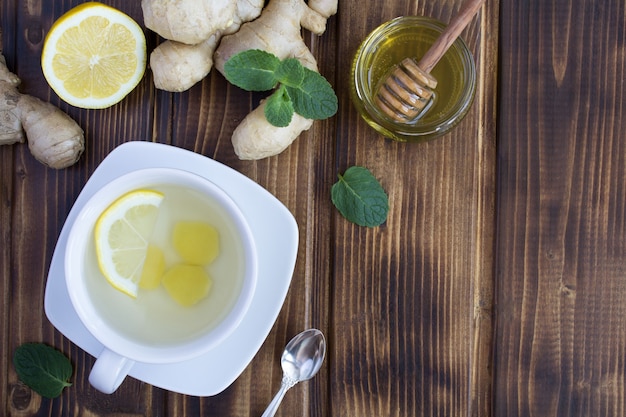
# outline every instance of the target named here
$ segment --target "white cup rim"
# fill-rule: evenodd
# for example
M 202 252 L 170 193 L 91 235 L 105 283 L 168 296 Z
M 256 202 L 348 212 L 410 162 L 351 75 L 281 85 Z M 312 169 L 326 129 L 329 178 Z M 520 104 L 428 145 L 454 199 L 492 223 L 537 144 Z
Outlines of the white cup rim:
M 66 286 L 73 306 L 82 323 L 95 338 L 106 348 L 133 361 L 147 363 L 171 363 L 178 362 L 202 355 L 228 337 L 237 327 L 249 309 L 256 287 L 258 271 L 256 248 L 251 230 L 243 214 L 238 206 L 224 190 L 206 178 L 191 172 L 175 168 L 147 168 L 133 171 L 120 176 L 107 184 L 90 197 L 78 214 L 68 234 L 65 258 L 65 276 Z M 228 315 L 205 334 L 179 344 L 156 346 L 143 344 L 126 337 L 111 327 L 109 323 L 101 318 L 90 301 L 85 280 L 79 278 L 84 274 L 84 263 L 92 228 L 100 214 L 116 199 L 125 193 L 151 184 L 174 185 L 182 185 L 207 193 L 224 207 L 230 215 L 241 237 L 244 254 L 244 282 L 240 294 Z

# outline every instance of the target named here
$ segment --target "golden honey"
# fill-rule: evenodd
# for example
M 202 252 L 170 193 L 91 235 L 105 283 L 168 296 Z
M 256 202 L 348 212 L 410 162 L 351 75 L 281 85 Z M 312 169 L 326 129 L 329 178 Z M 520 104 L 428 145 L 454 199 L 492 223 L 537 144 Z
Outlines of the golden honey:
M 461 38 L 457 39 L 431 72 L 438 82 L 432 99 L 416 119 L 410 122 L 397 122 L 386 115 L 375 105 L 375 96 L 379 86 L 384 82 L 392 69 L 405 58 L 410 57 L 418 62 L 420 58 L 430 47 L 445 28 L 444 24 L 434 19 L 423 17 L 399 17 L 383 24 L 370 33 L 357 50 L 352 66 L 351 79 L 351 92 L 353 101 L 360 114 L 367 123 L 381 134 L 395 140 L 407 142 L 420 142 L 441 136 L 461 121 L 470 107 L 476 90 L 476 72 L 474 60 L 467 46 Z

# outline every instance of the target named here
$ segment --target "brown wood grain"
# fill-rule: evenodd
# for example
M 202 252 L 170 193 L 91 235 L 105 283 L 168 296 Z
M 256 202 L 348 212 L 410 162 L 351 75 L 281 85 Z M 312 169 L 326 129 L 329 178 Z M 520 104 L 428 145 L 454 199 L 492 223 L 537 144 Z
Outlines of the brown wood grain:
M 624 39 L 626 15 L 624 2 L 588 2 L 578 5 L 556 1 L 504 2 L 502 6 L 502 69 L 499 146 L 498 231 L 497 262 L 498 302 L 496 335 L 495 414 L 511 416 L 616 416 L 625 414 L 624 356 L 625 352 L 626 240 L 625 194 L 626 177 L 624 135 L 624 87 L 626 57 Z
M 391 211 L 387 224 L 379 229 L 362 229 L 337 218 L 334 280 L 336 358 L 331 365 L 337 374 L 332 381 L 332 415 L 374 415 L 397 416 L 420 415 L 486 415 L 491 404 L 488 362 L 474 363 L 475 358 L 489 359 L 491 327 L 491 275 L 483 273 L 492 269 L 490 253 L 493 235 L 492 214 L 494 181 L 495 131 L 493 123 L 481 123 L 494 118 L 495 72 L 482 70 L 480 84 L 486 84 L 486 93 L 458 129 L 434 142 L 418 145 L 400 144 L 383 140 L 356 117 L 354 108 L 344 106 L 338 117 L 338 158 L 340 171 L 353 164 L 369 166 L 390 194 Z M 384 9 L 382 17 L 373 12 L 365 16 L 356 12 L 339 15 L 341 27 L 351 35 L 341 39 L 340 50 L 354 50 L 371 29 L 389 18 L 410 13 L 415 5 L 395 1 L 393 10 Z M 489 33 L 497 27 L 497 3 L 484 12 L 489 18 L 474 21 L 465 34 L 471 49 L 478 57 L 480 48 L 487 48 L 488 68 L 494 69 L 497 37 L 483 38 L 477 28 L 482 23 L 482 32 Z M 425 8 L 419 12 L 447 21 L 455 13 L 461 2 L 433 2 L 418 5 Z M 372 1 L 366 8 L 375 7 Z
M 264 95 L 244 92 L 230 85 L 215 71 L 187 92 L 175 94 L 154 90 L 150 70 L 137 88 L 122 103 L 105 110 L 81 110 L 63 103 L 46 85 L 39 62 L 44 35 L 57 17 L 82 1 L 6 0 L 0 3 L 3 47 L 9 66 L 23 79 L 22 90 L 61 107 L 85 129 L 86 152 L 75 166 L 56 172 L 34 161 L 25 145 L 0 146 L 0 237 L 3 247 L 0 263 L 1 318 L 0 416 L 260 416 L 282 379 L 279 358 L 286 341 L 307 326 L 324 330 L 330 349 L 319 376 L 290 390 L 277 416 L 621 416 L 625 414 L 624 359 L 626 342 L 626 149 L 623 143 L 626 66 L 626 7 L 622 0 L 591 0 L 575 6 L 564 0 L 489 1 L 463 35 L 475 57 L 479 72 L 478 90 L 470 114 L 449 135 L 425 144 L 402 144 L 383 139 L 363 122 L 351 103 L 348 89 L 351 60 L 360 42 L 376 26 L 399 15 L 428 15 L 446 22 L 457 12 L 463 0 L 340 1 L 338 14 L 330 19 L 322 38 L 304 32 L 305 39 L 340 98 L 336 117 L 316 123 L 279 156 L 257 161 L 239 161 L 229 142 L 233 129 Z M 54 329 L 43 313 L 45 280 L 58 235 L 79 192 L 101 161 L 119 144 L 134 140 L 166 143 L 216 159 L 258 182 L 287 206 L 299 223 L 299 249 L 293 280 L 279 316 L 263 346 L 237 381 L 218 396 L 202 398 L 169 392 L 130 378 L 112 396 L 96 392 L 86 380 L 95 360 Z M 390 197 L 389 221 L 374 230 L 347 223 L 330 203 L 330 187 L 350 165 L 366 165 L 380 181 Z M 11 362 L 13 350 L 23 342 L 46 342 L 68 355 L 74 366 L 73 385 L 55 400 L 44 399 L 19 382 Z M 143 23 L 140 2 L 107 0 L 111 4 Z M 146 30 L 149 49 L 162 40 Z

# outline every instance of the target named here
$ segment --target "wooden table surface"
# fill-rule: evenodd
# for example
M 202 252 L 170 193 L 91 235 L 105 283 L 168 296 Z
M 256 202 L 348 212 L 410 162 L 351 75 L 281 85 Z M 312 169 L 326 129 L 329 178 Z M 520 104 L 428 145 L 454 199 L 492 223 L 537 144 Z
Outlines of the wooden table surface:
M 259 416 L 278 388 L 281 377 L 279 360 L 284 344 L 303 328 L 318 327 L 327 335 L 329 351 L 319 376 L 290 390 L 277 414 L 283 416 L 626 416 L 626 125 L 626 6 L 623 0 L 490 0 L 463 35 L 474 54 L 479 70 L 478 92 L 469 115 L 451 133 L 425 144 L 402 144 L 383 139 L 360 119 L 349 98 L 348 79 L 352 56 L 363 38 L 378 25 L 398 15 L 428 15 L 447 22 L 458 9 L 462 0 L 342 0 L 323 37 L 303 33 L 325 75 L 334 86 L 340 102 L 337 116 L 316 124 L 281 155 L 258 161 L 238 161 L 229 139 L 234 128 L 260 98 L 229 85 L 216 71 L 187 92 L 175 94 L 154 90 L 151 71 L 123 102 L 106 110 L 82 110 L 63 103 L 48 87 L 39 66 L 43 39 L 55 19 L 82 1 L 3 0 L 0 4 L 4 54 L 10 69 L 22 77 L 21 91 L 59 105 L 85 129 L 87 149 L 77 165 L 57 172 L 35 161 L 24 144 L 0 147 L 0 294 L 1 415 L 16 416 Z M 46 318 L 43 301 L 48 270 L 59 233 L 76 197 L 97 166 L 118 144 L 137 140 L 171 144 L 222 162 L 257 182 L 284 203 L 296 218 L 300 232 L 298 256 L 290 288 L 277 320 L 258 353 L 235 383 L 215 397 L 195 397 L 169 392 L 130 378 L 112 396 L 97 392 L 86 380 L 94 359 L 57 331 Z M 388 221 L 378 228 L 362 228 L 344 220 L 330 202 L 330 187 L 351 164 L 369 167 L 391 197 Z M 55 400 L 44 399 L 19 382 L 12 364 L 13 351 L 24 342 L 44 342 L 64 352 L 74 364 L 73 385 Z M 143 23 L 140 1 L 109 0 L 111 4 Z M 150 49 L 161 41 L 153 32 L 145 30 Z

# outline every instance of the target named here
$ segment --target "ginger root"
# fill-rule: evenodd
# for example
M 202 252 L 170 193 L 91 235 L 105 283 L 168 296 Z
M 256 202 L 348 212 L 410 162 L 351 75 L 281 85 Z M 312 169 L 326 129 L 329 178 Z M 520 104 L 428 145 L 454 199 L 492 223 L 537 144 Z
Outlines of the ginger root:
M 327 19 L 336 13 L 338 0 L 271 0 L 264 9 L 265 0 L 141 0 L 145 25 L 166 39 L 151 53 L 150 62 L 155 86 L 160 89 L 175 92 L 184 91 L 203 79 L 214 66 L 224 75 L 224 63 L 233 55 L 249 49 L 261 49 L 273 54 L 282 60 L 289 57 L 296 58 L 307 68 L 318 72 L 317 62 L 302 38 L 301 29 L 304 28 L 319 36 L 325 31 Z M 263 103 L 251 112 L 233 132 L 232 140 L 237 156 L 242 159 L 259 159 L 278 154 L 286 148 L 303 132 L 312 126 L 313 120 L 294 114 L 291 123 L 286 127 L 279 128 L 272 125 L 265 119 Z
M 173 92 L 181 92 L 187 90 L 207 76 L 213 65 L 213 61 L 212 56 L 219 40 L 219 34 L 214 34 L 208 39 L 198 44 L 191 45 L 169 40 L 162 43 L 154 49 L 150 56 L 150 66 L 152 70 L 154 83 L 155 87 L 162 90 Z
M 289 146 L 301 132 L 308 130 L 312 125 L 314 121 L 294 113 L 291 121 L 289 125 L 285 127 L 276 127 L 267 121 L 264 113 L 266 101 L 264 99 L 259 106 L 246 116 L 234 131 L 231 139 L 235 153 L 240 159 L 246 160 L 256 160 L 265 158 L 279 154 Z
M 301 33 L 301 28 L 305 28 L 317 35 L 324 34 L 326 27 L 326 20 L 337 11 L 337 0 L 325 0 L 309 1 L 308 6 L 304 0 L 271 0 L 258 19 L 243 24 L 237 32 L 223 37 L 214 55 L 215 68 L 223 74 L 226 61 L 235 54 L 250 49 L 261 49 L 273 54 L 281 60 L 290 57 L 297 58 L 305 67 L 318 72 L 316 60 L 304 42 Z
M 197 44 L 207 39 L 213 34 L 230 26 L 237 9 L 237 3 L 231 0 L 142 0 L 142 7 L 145 25 L 164 38 L 187 44 Z
M 312 0 L 307 3 L 303 0 L 271 0 L 258 19 L 244 24 L 236 33 L 223 37 L 214 55 L 215 66 L 223 75 L 225 62 L 237 53 L 250 49 L 261 49 L 273 54 L 282 59 L 290 57 L 298 59 L 305 67 L 318 72 L 316 60 L 304 42 L 301 33 L 302 27 L 320 36 L 325 30 L 327 19 L 337 11 L 337 0 Z M 278 154 L 288 147 L 301 133 L 312 126 L 313 120 L 294 114 L 292 121 L 287 127 L 280 128 L 272 126 L 264 117 L 264 104 L 262 103 L 245 118 L 233 133 L 232 140 L 237 156 L 241 159 L 260 159 Z
M 251 21 L 259 16 L 265 0 L 205 0 L 200 2 L 196 0 L 142 0 L 143 15 L 146 26 L 167 40 L 154 49 L 150 56 L 150 65 L 153 75 L 155 87 L 162 90 L 174 92 L 185 91 L 207 76 L 213 65 L 213 54 L 222 36 L 236 32 L 244 22 Z
M 68 167 L 78 160 L 84 149 L 84 140 L 83 131 L 74 120 L 52 104 L 44 102 L 34 97 L 20 93 L 17 88 L 20 83 L 19 78 L 7 69 L 4 57 L 0 52 L 0 145 L 6 144 L 21 143 L 27 140 L 30 151 L 35 158 L 47 166 L 57 169 Z

